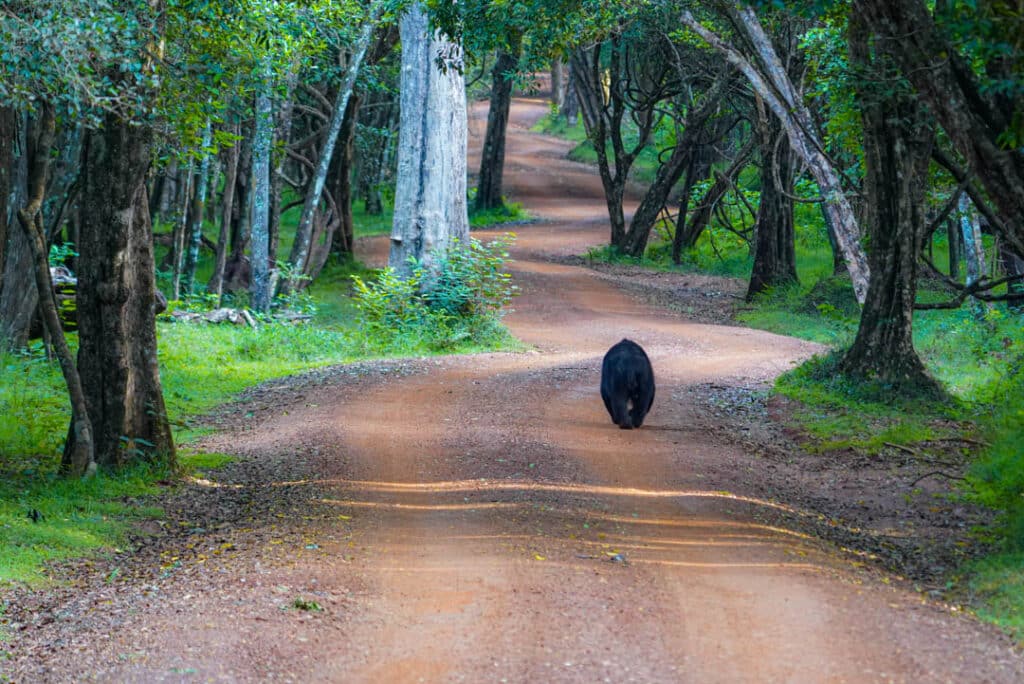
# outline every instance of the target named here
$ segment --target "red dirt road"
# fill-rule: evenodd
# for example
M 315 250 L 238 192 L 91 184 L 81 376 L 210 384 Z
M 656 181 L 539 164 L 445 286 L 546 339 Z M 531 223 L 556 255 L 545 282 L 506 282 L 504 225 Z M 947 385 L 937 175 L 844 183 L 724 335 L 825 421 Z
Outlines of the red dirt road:
M 517 229 L 515 276 L 523 292 L 506 322 L 535 352 L 409 361 L 330 374 L 278 390 L 263 410 L 207 440 L 206 448 L 238 454 L 243 463 L 208 489 L 211 508 L 231 496 L 254 510 L 249 519 L 212 524 L 195 534 L 202 548 L 230 550 L 217 558 L 188 555 L 181 568 L 155 579 L 134 579 L 111 591 L 95 580 L 63 609 L 74 630 L 35 624 L 15 651 L 14 676 L 25 681 L 97 679 L 107 681 L 497 682 L 1024 682 L 1023 660 L 996 631 L 930 603 L 883 575 L 855 568 L 848 556 L 800 533 L 762 523 L 760 512 L 786 504 L 736 495 L 738 475 L 763 468 L 759 458 L 717 438 L 685 400 L 687 388 L 699 383 L 750 384 L 768 380 L 816 350 L 811 344 L 748 329 L 686 323 L 679 315 L 644 305 L 586 269 L 556 264 L 550 256 L 578 254 L 605 239 L 606 220 L 599 181 L 588 168 L 563 160 L 568 144 L 526 130 L 547 110 L 541 100 L 519 99 L 514 106 L 506 175 L 508 194 L 548 221 Z M 624 336 L 642 343 L 653 360 L 658 386 L 654 407 L 643 429 L 623 432 L 611 424 L 597 391 L 602 352 Z M 299 595 L 318 601 L 322 613 L 285 609 Z M 482 109 L 476 107 L 470 140 L 479 145 Z

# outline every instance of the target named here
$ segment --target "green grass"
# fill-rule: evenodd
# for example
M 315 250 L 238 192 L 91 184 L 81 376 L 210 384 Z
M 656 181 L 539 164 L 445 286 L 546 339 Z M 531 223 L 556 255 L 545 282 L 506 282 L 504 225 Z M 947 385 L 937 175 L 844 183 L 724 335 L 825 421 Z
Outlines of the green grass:
M 203 473 L 221 468 L 226 465 L 234 462 L 236 458 L 227 454 L 211 452 L 190 452 L 179 454 L 179 462 L 183 470 L 190 472 L 198 472 Z
M 532 215 L 524 209 L 521 203 L 511 202 L 506 202 L 500 207 L 479 211 L 471 211 L 469 215 L 470 227 L 476 229 L 493 227 L 511 223 L 521 223 L 533 220 Z
M 0 554 L 0 586 L 11 583 L 43 584 L 47 581 L 43 567 L 46 562 L 70 557 L 90 555 L 103 550 L 113 550 L 124 541 L 130 524 L 136 521 L 163 517 L 162 509 L 144 503 L 144 497 L 160 491 L 153 483 L 169 474 L 140 466 L 117 474 L 101 473 L 87 480 L 69 480 L 58 477 L 47 464 L 37 470 L 33 461 L 27 463 L 6 458 L 0 466 L 0 524 L 4 538 L 4 553 Z M 41 515 L 35 521 L 30 515 L 35 511 Z
M 969 576 L 968 587 L 975 604 L 979 606 L 976 611 L 978 616 L 1001 627 L 1014 637 L 1020 646 L 1024 647 L 1024 569 L 1024 552 L 997 554 L 971 564 L 967 568 Z

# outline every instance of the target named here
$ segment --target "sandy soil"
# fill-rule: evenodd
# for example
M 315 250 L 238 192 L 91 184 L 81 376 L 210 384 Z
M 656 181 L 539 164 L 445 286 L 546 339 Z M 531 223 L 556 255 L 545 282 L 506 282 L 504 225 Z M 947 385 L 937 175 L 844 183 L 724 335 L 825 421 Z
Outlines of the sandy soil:
M 222 428 L 203 447 L 235 454 L 240 461 L 167 497 L 168 521 L 137 540 L 138 552 L 59 567 L 71 584 L 49 592 L 18 595 L 10 611 L 18 629 L 6 673 L 17 681 L 658 682 L 1024 682 L 1024 662 L 1006 638 L 806 530 L 798 521 L 825 517 L 795 497 L 761 494 L 793 476 L 780 476 L 785 459 L 736 432 L 758 433 L 767 410 L 718 417 L 707 397 L 749 397 L 773 377 L 818 350 L 814 345 L 758 331 L 694 322 L 618 286 L 615 277 L 565 262 L 605 239 L 606 220 L 599 181 L 590 169 L 563 159 L 570 144 L 526 131 L 547 109 L 541 100 L 518 99 L 513 114 L 507 171 L 508 193 L 545 221 L 518 228 L 514 273 L 523 293 L 506 322 L 533 352 L 364 364 L 324 370 L 259 388 L 212 419 Z M 653 360 L 658 386 L 654 407 L 643 429 L 623 432 L 611 424 L 597 393 L 601 355 L 623 336 L 641 342 Z M 731 298 L 736 284 L 690 278 L 689 291 Z M 369 260 L 386 253 L 384 241 L 360 245 Z M 471 142 L 479 147 L 483 111 L 476 107 Z M 322 610 L 297 610 L 295 600 L 315 601 Z

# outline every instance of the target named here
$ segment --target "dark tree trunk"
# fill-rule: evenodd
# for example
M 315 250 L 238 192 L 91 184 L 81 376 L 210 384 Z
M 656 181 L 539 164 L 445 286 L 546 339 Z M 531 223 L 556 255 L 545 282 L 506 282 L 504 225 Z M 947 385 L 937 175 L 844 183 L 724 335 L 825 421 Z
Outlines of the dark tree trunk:
M 228 242 L 235 202 L 241 141 L 237 141 L 225 151 L 225 180 L 221 206 L 221 222 L 215 254 L 214 269 L 211 279 L 208 284 L 208 290 L 216 296 L 220 307 L 223 290 L 223 282 L 228 250 Z M 238 123 L 232 126 L 232 133 L 238 135 Z
M 865 19 L 877 33 L 902 37 L 893 46 L 893 54 L 903 72 L 928 104 L 944 130 L 986 190 L 998 212 L 1000 229 L 1016 251 L 1024 253 L 1024 148 L 1004 146 L 1001 142 L 1002 136 L 1019 122 L 1020 111 L 1009 101 L 987 92 L 967 59 L 963 58 L 943 35 L 923 0 L 855 0 L 853 12 Z
M 572 59 L 575 68 L 578 101 L 588 136 L 597 156 L 599 174 L 601 178 L 609 214 L 610 230 L 609 244 L 615 249 L 622 250 L 626 247 L 626 223 L 623 208 L 623 200 L 630 170 L 634 162 L 649 140 L 655 121 L 655 112 L 659 99 L 657 95 L 645 95 L 642 100 L 632 102 L 629 90 L 629 48 L 619 36 L 614 36 L 606 42 L 576 53 Z M 622 126 L 628 112 L 637 129 L 637 143 L 627 150 Z M 661 78 L 647 75 L 653 82 Z M 610 158 L 608 153 L 609 145 L 613 150 Z
M 882 77 L 887 55 L 896 39 L 876 35 L 874 44 L 869 43 L 867 28 L 852 14 L 849 32 L 851 63 L 860 66 L 863 73 L 859 90 L 864 135 L 866 212 L 870 248 L 869 263 L 871 277 L 856 339 L 841 361 L 841 370 L 848 375 L 882 383 L 900 391 L 941 393 L 940 388 L 928 375 L 913 346 L 912 327 L 917 278 L 917 266 L 925 225 L 924 204 L 928 167 L 935 136 L 928 114 L 913 93 L 900 91 Z
M 168 262 L 172 272 L 172 299 L 181 299 L 181 281 L 183 270 L 189 212 L 189 206 L 194 176 L 192 172 L 192 164 L 190 163 L 185 172 L 185 179 L 180 188 L 181 193 L 178 199 L 178 210 L 172 234 L 172 246 L 168 256 Z
M 0 107 L 0 292 L 3 291 L 5 255 L 6 250 L 8 226 L 13 216 L 14 208 L 8 205 L 12 187 L 12 173 L 14 169 L 18 113 L 11 107 Z
M 562 113 L 569 125 L 574 126 L 578 123 L 579 115 L 579 97 L 577 89 L 578 76 L 574 62 L 570 60 L 567 65 L 566 84 L 564 102 L 562 108 Z
M 946 228 L 948 248 L 949 274 L 951 278 L 958 280 L 960 276 L 960 261 L 963 256 L 962 236 L 959 227 L 954 218 L 949 218 L 946 222 Z
M 503 172 L 506 143 L 506 134 L 509 117 L 513 86 L 512 73 L 517 69 L 519 48 L 517 42 L 508 52 L 501 51 L 492 70 L 492 84 L 487 126 L 481 154 L 481 162 L 474 211 L 481 211 L 503 207 Z
M 249 245 L 251 234 L 251 207 L 253 130 L 251 124 L 242 125 L 243 139 L 238 142 L 240 149 L 239 166 L 236 183 L 236 199 L 233 211 L 230 235 L 230 250 L 225 269 L 223 288 L 224 293 L 248 290 L 251 282 L 251 266 L 245 253 Z
M 760 148 L 762 165 L 760 202 L 755 224 L 755 255 L 751 278 L 746 296 L 747 301 L 752 300 L 754 296 L 770 288 L 797 282 L 793 204 L 794 167 L 791 148 L 781 124 L 774 115 L 762 109 L 757 128 L 758 143 Z
M 84 158 L 77 306 L 80 346 L 77 361 L 84 387 L 96 445 L 96 463 L 119 468 L 143 457 L 174 466 L 175 451 L 161 388 L 157 354 L 153 241 L 144 176 L 150 163 L 151 128 L 128 124 L 108 114 L 102 129 L 88 136 Z M 75 440 L 71 434 L 66 449 L 73 449 Z
M 707 178 L 715 159 L 714 148 L 708 145 L 698 145 L 689 159 L 683 178 L 683 187 L 680 197 L 680 204 L 674 229 L 671 257 L 674 264 L 681 264 L 684 240 L 686 233 L 687 217 L 694 189 L 697 183 Z
M 11 349 L 20 349 L 26 345 L 38 301 L 38 297 L 32 274 L 33 266 L 30 246 L 22 230 L 18 227 L 16 211 L 27 202 L 28 160 L 31 154 L 29 142 L 29 117 L 17 111 L 14 116 L 13 156 L 15 161 L 10 167 L 10 191 L 6 227 L 7 237 L 4 258 L 2 265 L 3 275 L 0 281 L 0 343 Z
M 362 96 L 354 92 L 349 99 L 327 183 L 332 201 L 332 210 L 337 213 L 332 222 L 335 233 L 332 239 L 332 251 L 340 256 L 351 254 L 354 240 L 354 221 L 352 211 L 352 174 L 355 137 Z
M 154 198 L 156 200 L 155 211 L 150 212 L 154 222 L 161 221 L 166 221 L 173 207 L 174 199 L 177 195 L 179 179 L 179 167 L 177 158 L 172 157 L 168 165 L 160 175 L 163 181 L 160 187 L 160 194 Z

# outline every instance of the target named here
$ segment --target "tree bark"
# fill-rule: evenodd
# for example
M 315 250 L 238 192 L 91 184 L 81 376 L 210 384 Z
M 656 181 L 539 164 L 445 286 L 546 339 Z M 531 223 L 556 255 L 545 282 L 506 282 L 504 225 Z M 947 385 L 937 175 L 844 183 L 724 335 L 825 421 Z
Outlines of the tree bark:
M 727 87 L 732 80 L 729 71 L 722 70 L 697 102 L 691 97 L 685 118 L 677 130 L 676 143 L 669 158 L 659 164 L 655 177 L 634 213 L 620 248 L 622 253 L 638 258 L 643 256 L 653 227 L 665 208 L 669 194 L 680 178 L 698 148 L 709 134 L 708 122 L 719 108 Z
M 858 301 L 863 303 L 867 292 L 870 273 L 866 256 L 860 243 L 861 231 L 851 205 L 845 195 L 838 175 L 823 149 L 806 106 L 787 74 L 753 10 L 748 5 L 741 5 L 730 13 L 753 45 L 762 65 L 763 71 L 697 21 L 688 10 L 683 13 L 682 22 L 697 33 L 710 45 L 719 51 L 747 77 L 753 87 L 782 122 L 794 151 L 801 157 L 816 181 L 826 201 L 825 208 L 829 213 L 837 241 L 842 251 Z
M 926 222 L 924 208 L 928 167 L 935 138 L 929 115 L 916 97 L 885 80 L 884 68 L 896 37 L 876 35 L 873 45 L 859 17 L 851 15 L 848 41 L 851 60 L 863 73 L 858 90 L 864 132 L 866 213 L 869 232 L 871 280 L 855 341 L 842 359 L 840 367 L 844 373 L 888 386 L 897 392 L 941 394 L 941 388 L 928 375 L 913 346 L 912 327 L 917 278 L 917 266 Z
M 360 107 L 362 99 L 358 93 L 354 93 L 349 100 L 339 138 L 341 143 L 337 146 L 328 179 L 333 208 L 337 213 L 332 222 L 335 234 L 332 240 L 332 251 L 340 256 L 351 255 L 354 239 L 354 221 L 352 211 L 352 177 L 354 145 Z
M 566 78 L 567 79 L 565 95 L 563 106 L 561 111 L 570 126 L 574 126 L 578 123 L 579 111 L 578 75 L 574 61 L 569 59 Z
M 251 238 L 252 172 L 254 134 L 252 124 L 246 123 L 242 125 L 243 139 L 238 143 L 241 144 L 237 182 L 236 199 L 231 229 L 230 251 L 225 269 L 223 288 L 225 292 L 244 291 L 248 290 L 251 284 L 251 271 L 250 262 L 246 254 Z
M 175 451 L 164 403 L 158 365 L 155 317 L 155 287 L 152 231 L 145 180 L 150 160 L 151 128 L 122 121 L 114 114 L 106 115 L 102 129 L 90 134 L 85 144 L 78 271 L 77 312 L 80 343 L 78 361 L 94 436 L 96 463 L 119 468 L 141 458 L 175 466 Z M 71 433 L 66 451 L 74 451 L 76 438 Z
M 8 201 L 10 197 L 12 188 L 12 172 L 14 171 L 18 112 L 12 107 L 0 107 L 0 294 L 3 290 L 5 255 L 6 250 L 8 226 L 13 217 L 14 208 L 9 205 Z
M 411 273 L 410 258 L 417 260 L 429 271 L 433 270 L 436 256 L 450 248 L 456 240 L 466 242 L 469 234 L 466 195 L 466 156 L 467 126 L 464 82 L 461 70 L 449 63 L 443 72 L 434 59 L 440 56 L 461 66 L 461 49 L 437 33 L 431 34 L 422 2 L 415 2 L 401 20 L 401 96 L 397 178 L 393 227 L 390 240 L 389 265 L 405 278 Z
M 208 285 L 208 291 L 216 296 L 218 309 L 222 303 L 224 275 L 227 260 L 228 242 L 236 194 L 236 185 L 238 172 L 241 141 L 236 141 L 231 147 L 226 150 L 225 176 L 224 189 L 221 206 L 221 223 L 216 247 L 213 273 Z M 238 132 L 237 121 L 232 127 L 231 132 L 237 136 Z
M 206 205 L 206 197 L 209 184 L 211 157 L 208 151 L 211 144 L 212 134 L 212 125 L 208 119 L 205 127 L 202 140 L 202 157 L 196 180 L 196 186 L 193 195 L 190 210 L 189 230 L 187 235 L 188 245 L 183 275 L 184 279 L 184 288 L 186 295 L 194 294 L 195 277 L 203 235 L 202 231 Z
M 955 219 L 952 216 L 946 220 L 946 229 L 948 249 L 949 274 L 952 279 L 959 280 L 960 276 L 960 260 L 963 256 L 962 237 L 959 227 Z
M 517 69 L 519 45 L 515 40 L 509 51 L 501 50 L 492 71 L 492 83 L 487 125 L 482 148 L 477 190 L 474 205 L 474 211 L 483 211 L 504 206 L 502 191 L 503 187 L 503 172 L 506 144 L 506 135 L 512 96 L 513 81 L 509 74 Z
M 180 187 L 181 195 L 178 199 L 178 214 L 175 219 L 172 237 L 172 246 L 169 254 L 172 273 L 172 299 L 177 300 L 181 298 L 182 290 L 182 279 L 184 264 L 184 256 L 189 215 L 189 206 L 193 188 L 193 163 L 189 162 L 185 172 L 185 183 Z
M 31 156 L 29 129 L 30 118 L 25 113 L 16 113 L 14 125 L 16 130 L 13 140 L 14 163 L 11 167 L 6 246 L 2 267 L 3 273 L 0 291 L 0 343 L 13 350 L 24 348 L 28 342 L 30 330 L 38 302 L 37 290 L 33 285 L 33 264 L 30 245 L 23 232 L 17 225 L 17 209 L 26 203 L 28 176 L 28 160 Z
M 560 112 L 565 104 L 566 89 L 565 66 L 560 56 L 551 61 L 551 102 Z
M 263 70 L 264 82 L 260 85 L 255 104 L 256 121 L 253 141 L 251 195 L 251 267 L 252 279 L 250 287 L 252 308 L 260 312 L 269 312 L 273 295 L 269 248 L 269 180 L 273 131 L 272 98 L 272 73 L 269 67 Z
M 316 169 L 308 187 L 289 260 L 293 273 L 297 276 L 305 271 L 311 245 L 314 215 L 318 210 L 335 146 L 338 139 L 349 99 L 354 89 L 356 79 L 365 55 L 373 39 L 375 30 L 384 4 L 383 0 L 374 0 L 355 46 L 336 100 L 333 104 L 333 109 L 324 143 L 321 149 Z M 298 280 L 281 284 L 287 289 L 294 289 L 298 284 Z
M 794 167 L 791 150 L 780 123 L 774 115 L 759 106 L 759 119 L 756 132 L 761 154 L 761 190 L 759 207 L 755 223 L 755 257 L 746 298 L 750 302 L 754 296 L 771 288 L 798 282 L 796 267 L 793 204 Z

